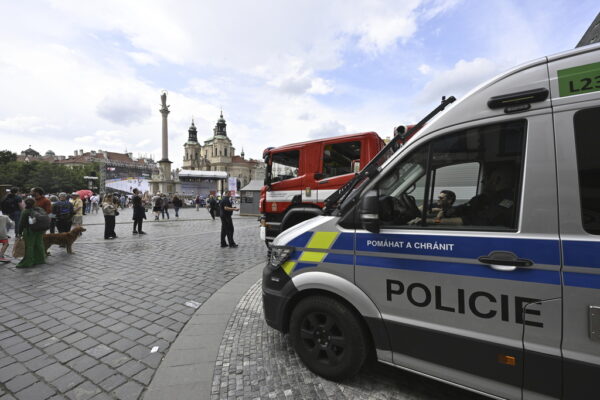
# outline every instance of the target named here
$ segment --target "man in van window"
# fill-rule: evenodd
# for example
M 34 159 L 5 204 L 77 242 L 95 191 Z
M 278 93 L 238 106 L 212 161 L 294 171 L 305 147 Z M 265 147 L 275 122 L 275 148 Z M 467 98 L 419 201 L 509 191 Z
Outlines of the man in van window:
M 515 169 L 511 166 L 506 165 L 496 167 L 483 182 L 483 192 L 473 198 L 468 202 L 452 209 L 451 215 L 447 218 L 443 217 L 431 222 L 436 223 L 450 225 L 487 226 L 498 226 L 510 228 L 513 227 L 515 212 L 515 192 L 514 183 L 516 182 Z
M 450 190 L 442 190 L 439 194 L 435 205 L 429 208 L 427 215 L 428 223 L 435 223 L 436 220 L 440 220 L 442 218 L 447 218 L 455 216 L 453 205 L 456 199 L 456 196 L 454 192 Z M 421 217 L 418 217 L 408 222 L 409 225 L 413 225 L 417 224 L 421 221 Z M 418 207 L 419 211 L 423 211 L 423 205 Z

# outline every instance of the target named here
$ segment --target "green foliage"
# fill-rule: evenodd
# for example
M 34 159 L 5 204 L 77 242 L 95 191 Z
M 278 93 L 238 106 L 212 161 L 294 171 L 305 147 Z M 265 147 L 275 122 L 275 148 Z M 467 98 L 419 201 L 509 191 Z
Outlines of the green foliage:
M 0 166 L 9 162 L 16 161 L 17 159 L 17 154 L 12 152 L 8 150 L 4 150 L 0 151 Z
M 79 167 L 69 167 L 59 164 L 35 161 L 31 162 L 23 162 L 11 161 L 4 164 L 0 167 L 0 183 L 18 187 L 24 191 L 28 191 L 34 187 L 42 187 L 46 193 L 71 192 L 78 190 L 87 188 L 87 184 L 83 177 L 88 175 L 97 176 L 99 173 L 99 165 L 94 163 Z

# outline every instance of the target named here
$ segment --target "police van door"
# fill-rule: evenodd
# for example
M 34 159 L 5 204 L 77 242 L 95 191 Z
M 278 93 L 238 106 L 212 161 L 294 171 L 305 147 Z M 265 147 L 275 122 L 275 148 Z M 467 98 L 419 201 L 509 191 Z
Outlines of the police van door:
M 484 125 L 471 123 L 458 130 L 446 131 L 412 150 L 394 165 L 389 167 L 369 189 L 369 196 L 377 196 L 379 206 L 380 232 L 374 233 L 358 229 L 356 237 L 356 283 L 376 302 L 384 317 L 392 348 L 394 364 L 491 394 L 512 399 L 521 399 L 524 373 L 534 386 L 526 388 L 527 392 L 552 397 L 560 397 L 560 365 L 554 370 L 538 363 L 541 353 L 560 359 L 561 314 L 560 309 L 560 261 L 557 234 L 556 188 L 551 114 L 539 112 L 510 119 L 506 116 Z M 524 366 L 529 358 L 538 370 L 533 374 L 525 374 Z M 527 328 L 527 352 L 523 351 L 524 326 Z M 540 381 L 543 373 L 545 388 Z
M 562 342 L 564 378 L 564 399 L 598 398 L 597 380 L 600 375 L 600 156 L 600 64 L 598 60 L 599 51 L 597 46 L 595 53 L 580 54 L 577 58 L 557 60 L 549 64 L 552 83 L 557 158 L 561 241 L 563 254 L 564 337 Z

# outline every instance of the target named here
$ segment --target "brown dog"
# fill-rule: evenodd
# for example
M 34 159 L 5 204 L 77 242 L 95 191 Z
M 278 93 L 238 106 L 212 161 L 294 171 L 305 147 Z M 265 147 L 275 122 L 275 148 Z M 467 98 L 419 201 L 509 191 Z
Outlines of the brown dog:
M 52 245 L 59 245 L 66 248 L 67 253 L 73 254 L 72 245 L 75 241 L 86 229 L 82 227 L 76 227 L 69 232 L 50 234 L 44 234 L 43 237 L 44 246 L 47 254 L 48 254 L 48 248 Z

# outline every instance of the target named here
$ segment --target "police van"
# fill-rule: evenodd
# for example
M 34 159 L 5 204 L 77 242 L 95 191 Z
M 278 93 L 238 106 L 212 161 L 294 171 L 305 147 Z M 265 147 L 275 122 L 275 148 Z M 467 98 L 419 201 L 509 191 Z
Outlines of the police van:
M 527 63 L 491 79 L 433 118 L 403 147 L 356 184 L 331 215 L 315 217 L 283 232 L 274 240 L 271 257 L 263 273 L 263 296 L 265 319 L 270 326 L 288 334 L 297 354 L 312 371 L 334 381 L 355 375 L 371 353 L 381 362 L 497 398 L 520 399 L 600 399 L 600 389 L 594 380 L 600 378 L 600 45 L 592 45 Z

